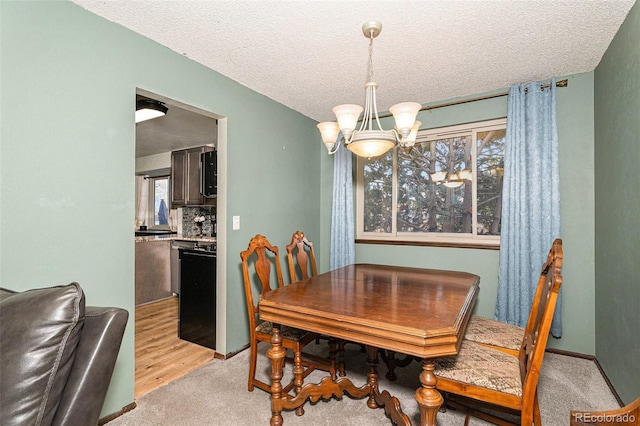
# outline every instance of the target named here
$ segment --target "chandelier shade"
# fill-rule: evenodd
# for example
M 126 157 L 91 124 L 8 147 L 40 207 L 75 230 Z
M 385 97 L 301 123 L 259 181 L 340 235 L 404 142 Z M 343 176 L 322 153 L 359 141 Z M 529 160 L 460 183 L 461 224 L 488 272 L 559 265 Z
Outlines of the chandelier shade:
M 370 158 L 381 156 L 394 147 L 396 143 L 396 139 L 393 131 L 378 131 L 373 130 L 365 132 L 359 132 L 355 134 L 351 142 L 346 147 L 356 155 L 361 157 Z
M 353 104 L 346 104 L 337 106 L 332 109 L 338 122 L 322 122 L 317 125 L 322 137 L 322 141 L 330 154 L 335 153 L 341 142 L 348 149 L 358 156 L 369 158 L 381 156 L 398 145 L 408 149 L 415 143 L 417 132 L 421 123 L 416 121 L 416 117 L 422 106 L 415 102 L 405 102 L 394 105 L 389 110 L 395 119 L 395 127 L 390 130 L 384 130 L 380 124 L 376 102 L 376 91 L 379 85 L 373 81 L 373 40 L 381 33 L 382 25 L 379 21 L 369 21 L 363 25 L 362 30 L 365 37 L 369 38 L 369 61 L 368 68 L 369 80 L 365 85 L 365 107 Z M 361 125 L 356 129 L 359 119 Z M 338 139 L 340 132 L 343 136 Z

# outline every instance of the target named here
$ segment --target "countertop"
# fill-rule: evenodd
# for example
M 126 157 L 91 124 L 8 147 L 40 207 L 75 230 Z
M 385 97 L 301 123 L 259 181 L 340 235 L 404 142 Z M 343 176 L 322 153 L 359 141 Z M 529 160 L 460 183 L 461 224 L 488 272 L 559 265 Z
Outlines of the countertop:
M 179 240 L 186 241 L 206 242 L 213 243 L 217 241 L 216 237 L 206 236 L 198 237 L 178 235 L 179 234 L 169 234 L 171 235 L 149 236 L 135 236 L 135 242 L 163 241 Z

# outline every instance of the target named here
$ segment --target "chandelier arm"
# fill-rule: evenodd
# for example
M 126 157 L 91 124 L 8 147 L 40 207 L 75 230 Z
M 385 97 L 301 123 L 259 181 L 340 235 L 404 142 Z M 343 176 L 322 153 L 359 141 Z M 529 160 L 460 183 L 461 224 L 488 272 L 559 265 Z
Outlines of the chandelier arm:
M 343 137 L 336 141 L 336 142 L 333 147 L 333 149 L 328 151 L 328 154 L 331 155 L 335 154 L 337 152 L 340 147 L 341 142 L 342 142 L 346 143 L 344 137 Z
M 379 129 L 380 130 L 384 130 L 381 125 L 379 119 L 377 108 L 377 103 L 375 87 L 372 92 L 374 116 Z
M 393 133 L 395 137 L 397 142 L 402 145 L 405 141 L 402 138 L 401 134 L 399 134 L 395 127 L 390 130 Z
M 366 124 L 368 120 L 369 106 L 369 98 L 368 93 L 369 92 L 365 91 L 365 104 L 364 106 L 362 118 L 360 122 L 360 125 L 357 131 L 360 132 L 364 130 L 366 130 Z
M 359 131 L 366 130 L 371 130 L 370 126 L 371 116 L 371 97 L 370 92 L 371 88 L 367 86 L 365 96 L 365 107 L 362 121 L 360 127 Z

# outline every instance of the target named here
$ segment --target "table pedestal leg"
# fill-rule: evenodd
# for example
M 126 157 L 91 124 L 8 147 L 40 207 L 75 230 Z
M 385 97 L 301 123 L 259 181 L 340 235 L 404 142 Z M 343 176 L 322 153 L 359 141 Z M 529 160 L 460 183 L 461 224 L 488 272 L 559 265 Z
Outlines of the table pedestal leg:
M 423 369 L 420 375 L 420 380 L 422 387 L 416 390 L 415 397 L 419 405 L 421 416 L 421 426 L 436 426 L 436 416 L 439 408 L 443 403 L 443 398 L 439 391 L 436 388 L 437 378 L 434 373 L 435 364 L 433 360 L 425 359 L 423 362 Z
M 340 377 L 342 377 L 346 376 L 345 369 L 344 359 L 345 349 L 345 341 L 341 339 L 338 342 L 338 373 Z
M 328 341 L 329 345 L 330 365 L 330 373 L 332 380 L 336 381 L 337 377 L 337 339 L 330 337 Z
M 378 393 L 378 377 L 377 368 L 378 348 L 369 346 L 366 347 L 368 358 L 368 383 L 370 387 L 370 394 L 369 398 L 367 402 L 367 406 L 372 409 L 376 409 L 379 407 L 375 400 L 375 397 Z
M 278 324 L 273 324 L 271 344 L 272 342 L 272 346 L 267 352 L 267 357 L 269 358 L 271 365 L 271 373 L 270 377 L 272 382 L 271 386 L 272 412 L 272 416 L 270 422 L 270 426 L 281 426 L 283 423 L 283 419 L 281 414 L 282 408 L 282 388 L 281 381 L 283 374 L 283 368 L 285 360 L 286 350 L 281 347 L 282 339 L 280 332 L 280 328 Z

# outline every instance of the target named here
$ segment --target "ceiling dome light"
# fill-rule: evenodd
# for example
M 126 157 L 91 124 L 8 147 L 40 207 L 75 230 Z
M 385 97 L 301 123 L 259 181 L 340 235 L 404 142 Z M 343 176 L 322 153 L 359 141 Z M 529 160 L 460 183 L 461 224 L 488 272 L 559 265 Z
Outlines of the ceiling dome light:
M 138 100 L 136 103 L 135 122 L 137 123 L 165 115 L 167 113 L 168 109 L 164 104 L 158 101 L 152 100 Z

